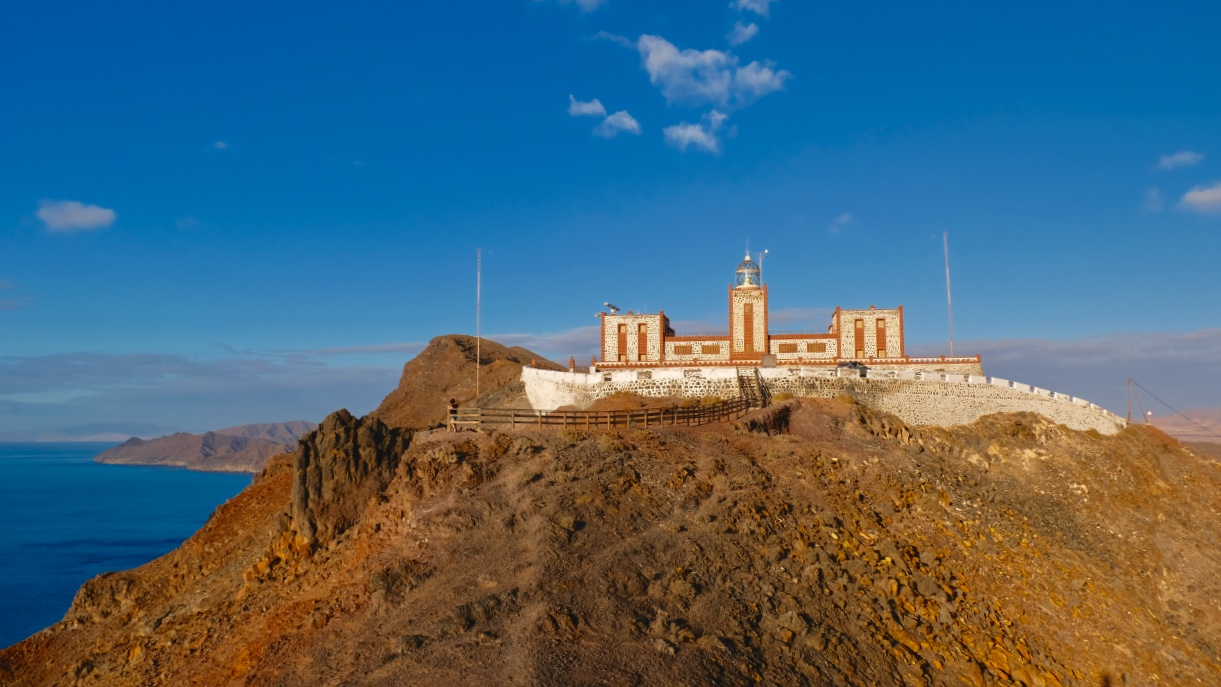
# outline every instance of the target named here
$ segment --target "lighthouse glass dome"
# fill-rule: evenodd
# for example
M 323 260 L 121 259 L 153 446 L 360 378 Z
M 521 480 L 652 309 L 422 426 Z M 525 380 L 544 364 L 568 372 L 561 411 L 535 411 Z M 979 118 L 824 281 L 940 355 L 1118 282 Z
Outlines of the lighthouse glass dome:
M 735 288 L 758 288 L 761 284 L 760 278 L 761 272 L 760 267 L 747 254 L 745 258 L 738 266 L 736 272 Z

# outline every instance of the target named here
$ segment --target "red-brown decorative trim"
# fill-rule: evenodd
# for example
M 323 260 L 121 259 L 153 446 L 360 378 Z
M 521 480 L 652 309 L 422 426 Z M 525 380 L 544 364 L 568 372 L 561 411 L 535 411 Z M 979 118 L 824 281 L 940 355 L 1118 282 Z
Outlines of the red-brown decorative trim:
M 731 340 L 731 337 L 727 335 L 713 335 L 711 336 L 673 336 L 666 339 L 667 341 L 676 342 L 690 342 L 713 341 L 722 341 Z
M 606 337 L 606 312 L 599 312 L 598 315 L 601 325 L 601 344 L 598 356 L 600 359 L 604 359 L 606 347 L 605 345 Z M 602 360 L 603 363 L 608 361 Z
M 900 346 L 899 351 L 901 356 L 905 356 L 905 339 L 903 305 L 898 305 L 896 309 L 898 311 L 899 325 L 899 332 Z
M 778 334 L 770 337 L 772 341 L 805 340 L 813 339 L 832 340 L 836 340 L 837 336 L 830 334 Z

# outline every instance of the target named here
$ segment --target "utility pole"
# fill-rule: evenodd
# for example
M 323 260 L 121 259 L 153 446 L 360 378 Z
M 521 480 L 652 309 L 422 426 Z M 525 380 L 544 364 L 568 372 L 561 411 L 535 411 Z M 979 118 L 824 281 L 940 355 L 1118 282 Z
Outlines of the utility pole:
M 949 331 L 949 342 L 950 356 L 954 357 L 953 328 L 953 322 L 951 293 L 950 270 L 948 254 L 948 232 L 943 232 L 943 245 L 945 260 L 946 281 L 947 295 L 947 304 Z

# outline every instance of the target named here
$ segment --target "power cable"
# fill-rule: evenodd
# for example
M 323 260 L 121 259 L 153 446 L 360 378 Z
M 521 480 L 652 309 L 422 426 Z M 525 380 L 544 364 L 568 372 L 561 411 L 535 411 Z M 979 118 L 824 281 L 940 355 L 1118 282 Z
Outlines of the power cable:
M 1203 430 L 1206 434 L 1221 439 L 1221 435 L 1215 433 L 1207 427 L 1197 422 L 1171 406 L 1134 380 L 1130 379 L 1133 384 L 1150 395 L 1153 398 L 1170 410 L 1197 427 Z M 1139 394 L 1137 397 L 1139 403 Z

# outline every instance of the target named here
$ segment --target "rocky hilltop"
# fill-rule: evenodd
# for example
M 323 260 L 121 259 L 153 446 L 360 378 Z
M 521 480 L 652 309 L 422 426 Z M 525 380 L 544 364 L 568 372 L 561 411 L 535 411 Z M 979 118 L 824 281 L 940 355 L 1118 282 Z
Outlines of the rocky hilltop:
M 291 422 L 242 425 L 199 434 L 179 433 L 148 440 L 134 437 L 119 445 L 95 456 L 94 461 L 102 463 L 171 466 L 203 471 L 222 472 L 259 472 L 270 456 L 294 449 L 300 437 L 318 426 L 311 422 L 295 421 Z
M 424 351 L 405 364 L 400 383 L 371 415 L 391 425 L 400 427 L 423 428 L 439 426 L 445 421 L 449 399 L 453 398 L 463 405 L 475 403 L 489 407 L 513 407 L 530 408 L 520 381 L 522 367 L 533 364 L 544 369 L 559 370 L 560 366 L 524 348 L 508 347 L 484 338 L 478 346 L 475 337 L 463 335 L 446 335 L 433 338 Z M 478 389 L 480 398 L 476 399 L 477 391 L 475 361 L 477 348 L 481 362 Z
M 747 416 L 735 424 L 625 431 L 431 433 L 339 411 L 303 439 L 297 452 L 271 459 L 249 488 L 226 504 L 181 548 L 138 569 L 102 575 L 83 586 L 63 621 L 0 653 L 0 683 L 7 685 L 651 685 L 1028 685 L 1221 684 L 1221 616 L 1217 615 L 1221 474 L 1217 465 L 1152 427 L 1133 426 L 1114 436 L 1072 431 L 1031 414 L 994 415 L 954 429 L 916 428 L 853 401 L 798 399 Z M 399 392 L 396 412 L 408 418 L 411 394 Z M 435 394 L 420 390 L 417 403 L 431 408 Z

